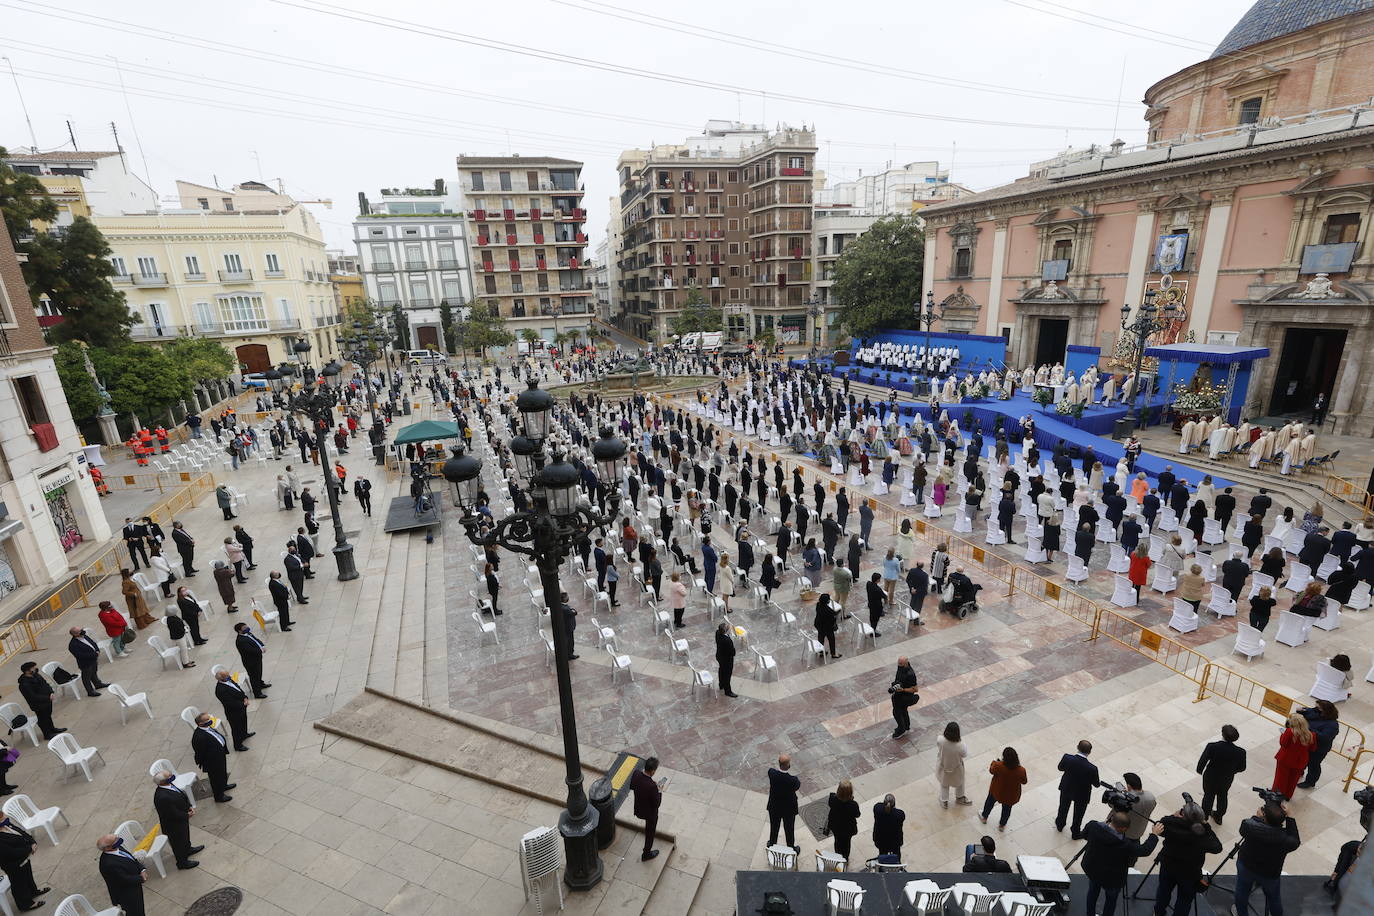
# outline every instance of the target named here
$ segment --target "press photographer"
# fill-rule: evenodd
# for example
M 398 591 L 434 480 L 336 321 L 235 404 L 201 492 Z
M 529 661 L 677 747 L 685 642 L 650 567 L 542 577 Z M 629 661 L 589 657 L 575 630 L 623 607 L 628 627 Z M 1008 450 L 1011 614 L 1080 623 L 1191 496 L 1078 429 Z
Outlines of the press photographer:
M 1270 916 L 1284 916 L 1280 890 L 1282 869 L 1287 854 L 1297 849 L 1301 844 L 1296 822 L 1290 817 L 1283 794 L 1274 790 L 1255 787 L 1264 802 L 1255 815 L 1241 822 L 1239 830 L 1242 841 L 1238 852 L 1234 908 L 1236 916 L 1246 916 L 1249 912 L 1248 900 L 1255 884 L 1262 890 Z
M 1366 840 L 1351 840 L 1341 846 L 1331 877 L 1324 886 L 1338 905 L 1347 889 L 1346 885 L 1354 867 L 1365 851 Z M 1367 834 L 1374 819 L 1374 787 L 1367 787 L 1354 793 L 1353 799 L 1361 805 L 1360 826 Z
M 1205 814 L 1190 794 L 1184 793 L 1185 804 L 1174 814 L 1160 818 L 1162 848 L 1157 858 L 1159 877 L 1154 907 L 1155 916 L 1164 916 L 1171 897 L 1174 897 L 1173 916 L 1187 916 L 1199 886 L 1206 854 L 1222 852 L 1222 844 L 1207 823 Z
M 1133 796 L 1134 800 L 1125 810 L 1131 815 L 1131 822 L 1125 836 L 1133 840 L 1140 841 L 1148 830 L 1152 814 L 1158 802 L 1152 792 L 1144 791 L 1141 777 L 1133 772 L 1123 773 L 1122 782 L 1116 784 L 1116 789 L 1120 791 L 1123 800 L 1128 796 Z M 1111 800 L 1107 797 L 1109 793 L 1104 793 L 1103 801 L 1112 804 Z
M 1136 859 L 1153 853 L 1163 826 L 1156 823 L 1151 835 L 1142 843 L 1128 837 L 1125 832 L 1130 828 L 1131 816 L 1127 810 L 1122 810 L 1114 805 L 1105 822 L 1093 821 L 1084 826 L 1083 835 L 1086 842 L 1082 867 L 1089 880 L 1088 892 L 1086 900 L 1086 913 L 1096 913 L 1096 905 L 1099 894 L 1106 894 L 1101 916 L 1113 916 L 1117 900 L 1126 882 L 1129 868 Z
M 1010 874 L 1012 870 L 1010 864 L 1004 860 L 996 857 L 996 844 L 994 838 L 984 835 L 977 846 L 971 844 L 966 847 L 966 857 L 962 872 L 967 873 L 1005 873 Z

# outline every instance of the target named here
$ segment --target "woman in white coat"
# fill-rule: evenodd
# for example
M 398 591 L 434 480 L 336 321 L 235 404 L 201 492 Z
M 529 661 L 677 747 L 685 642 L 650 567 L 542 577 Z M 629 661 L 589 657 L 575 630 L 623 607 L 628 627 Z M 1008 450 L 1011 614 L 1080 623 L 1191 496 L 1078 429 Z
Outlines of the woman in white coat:
M 964 760 L 968 755 L 967 746 L 962 742 L 959 725 L 955 722 L 948 722 L 943 733 L 937 740 L 936 774 L 940 789 L 940 800 L 942 807 L 949 808 L 948 794 L 951 787 L 955 790 L 956 802 L 961 805 L 971 805 L 972 801 L 964 796 L 965 772 Z
M 737 581 L 736 568 L 731 564 L 729 554 L 721 554 L 717 575 L 717 581 L 720 596 L 724 602 L 726 613 L 730 613 L 730 606 L 731 598 L 735 593 Z

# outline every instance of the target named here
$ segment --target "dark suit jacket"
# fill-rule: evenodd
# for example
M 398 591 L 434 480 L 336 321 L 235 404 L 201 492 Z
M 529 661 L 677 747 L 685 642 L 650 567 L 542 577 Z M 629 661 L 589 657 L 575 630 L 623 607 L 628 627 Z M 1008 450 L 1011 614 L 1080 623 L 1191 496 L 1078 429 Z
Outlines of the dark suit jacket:
M 144 868 L 139 862 L 119 852 L 107 851 L 99 855 L 99 871 L 106 884 L 112 903 L 124 907 L 126 912 L 142 914 L 144 912 L 142 875 Z
M 176 604 L 181 613 L 180 616 L 184 619 L 197 619 L 201 614 L 201 609 L 198 602 L 188 595 L 177 600 Z
M 1355 532 L 1350 529 L 1343 529 L 1333 533 L 1330 538 L 1330 552 L 1335 554 L 1343 560 L 1348 560 L 1357 542 Z
M 716 635 L 716 649 L 715 656 L 718 663 L 723 664 L 733 664 L 736 653 L 736 649 L 732 638 L 727 634 L 718 633 Z
M 1059 791 L 1075 799 L 1085 799 L 1090 796 L 1092 789 L 1100 785 L 1098 770 L 1086 757 L 1075 753 L 1063 755 L 1057 767 L 1063 774 L 1059 783 Z
M 163 833 L 169 833 L 169 825 L 174 829 L 188 824 L 191 811 L 194 806 L 189 796 L 186 792 L 164 786 L 157 786 L 154 795 L 154 807 L 158 814 Z
M 280 579 L 269 579 L 268 589 L 274 603 L 278 609 L 285 607 L 289 602 L 290 591 L 286 584 Z
M 1122 887 L 1125 883 L 1129 868 L 1135 858 L 1147 856 L 1153 851 L 1158 842 L 1158 837 L 1151 835 L 1141 843 L 1117 833 L 1103 822 L 1093 821 L 1088 823 L 1084 829 L 1086 848 L 1083 858 L 1084 873 L 1107 889 Z
M 1221 584 L 1224 589 L 1241 588 L 1251 571 L 1250 566 L 1244 560 L 1233 558 L 1225 561 L 1221 566 L 1222 578 Z
M 656 818 L 661 802 L 661 791 L 654 779 L 641 770 L 635 770 L 630 778 L 631 788 L 634 794 L 634 816 L 646 820 Z
M 283 558 L 283 564 L 288 578 L 292 579 L 303 578 L 304 574 L 304 569 L 302 559 L 297 555 L 289 553 Z
M 798 800 L 797 796 L 800 786 L 800 779 L 789 772 L 770 767 L 767 772 L 769 783 L 767 810 L 771 813 L 786 815 L 795 815 L 798 811 Z
M 99 649 L 90 636 L 74 637 L 69 641 L 69 650 L 79 666 L 83 667 L 97 662 L 99 658 Z
M 183 529 L 173 529 L 172 538 L 179 552 L 184 553 L 192 551 L 194 547 L 194 539 Z
M 1247 762 L 1245 749 L 1225 740 L 1218 740 L 1207 744 L 1197 764 L 1197 772 L 1202 775 L 1204 787 L 1224 790 L 1229 789 L 1235 776 L 1246 769 Z
M 246 716 L 246 707 L 243 701 L 247 698 L 247 691 L 228 682 L 217 682 L 215 688 L 215 696 L 223 705 L 226 715 L 231 717 Z
M 18 689 L 32 710 L 36 710 L 37 705 L 48 704 L 50 708 L 54 691 L 50 683 L 35 669 L 32 675 L 21 675 L 18 679 Z
M 316 554 L 311 539 L 307 536 L 298 534 L 295 539 L 298 553 L 304 562 L 312 559 Z
M 256 665 L 260 667 L 262 663 L 263 650 L 258 640 L 246 634 L 240 634 L 236 637 L 235 644 L 241 658 L 246 666 Z
M 32 854 L 36 842 L 34 837 L 13 821 L 11 821 L 12 833 L 7 830 L 0 830 L 0 866 L 11 867 L 16 867 L 24 863 Z
M 228 752 L 228 743 L 215 735 L 210 734 L 210 730 L 198 727 L 193 731 L 192 746 L 195 763 L 207 772 L 226 769 Z

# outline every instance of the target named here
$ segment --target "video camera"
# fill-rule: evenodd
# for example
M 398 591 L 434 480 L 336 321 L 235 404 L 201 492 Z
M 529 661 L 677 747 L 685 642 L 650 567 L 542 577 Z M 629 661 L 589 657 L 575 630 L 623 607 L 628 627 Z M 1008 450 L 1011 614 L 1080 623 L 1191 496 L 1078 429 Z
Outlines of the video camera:
M 1130 813 L 1141 798 L 1138 794 L 1117 786 L 1110 786 L 1105 789 L 1102 796 L 1102 802 L 1107 804 L 1114 810 Z
M 1253 791 L 1257 793 L 1265 804 L 1280 808 L 1287 803 L 1288 799 L 1283 793 L 1277 790 L 1260 787 L 1252 787 Z
M 1371 823 L 1374 819 L 1374 787 L 1368 786 L 1354 793 L 1353 798 L 1361 807 L 1359 818 L 1360 825 L 1367 833 L 1370 829 Z

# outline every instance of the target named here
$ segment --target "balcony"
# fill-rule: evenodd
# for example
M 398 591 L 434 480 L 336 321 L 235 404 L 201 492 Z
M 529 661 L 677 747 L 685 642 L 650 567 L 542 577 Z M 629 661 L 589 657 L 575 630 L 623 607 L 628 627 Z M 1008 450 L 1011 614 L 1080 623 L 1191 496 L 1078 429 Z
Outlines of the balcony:
M 431 308 L 435 306 L 435 301 L 430 298 L 412 298 L 407 305 L 407 307 L 416 309 L 425 308 Z
M 461 268 L 461 264 L 458 260 L 452 259 L 439 259 L 436 263 L 436 268 L 442 270 L 455 270 Z
M 542 219 L 542 208 L 534 207 L 529 210 L 529 218 L 532 220 L 538 220 Z
M 478 236 L 477 240 L 478 246 L 488 246 L 492 243 L 489 238 L 485 236 Z
M 265 278 L 284 278 L 287 273 L 283 270 L 269 270 L 264 271 Z
M 511 246 L 517 245 L 517 236 L 514 234 L 507 234 L 505 237 L 506 245 Z
M 205 273 L 197 271 L 198 272 L 189 272 L 184 275 L 184 280 L 188 282 L 197 282 L 204 281 L 206 278 Z
M 240 336 L 254 334 L 298 330 L 302 327 L 300 319 L 281 319 L 243 320 L 225 322 L 207 322 L 201 323 L 188 330 L 195 335 L 212 336 Z
M 811 174 L 809 169 L 797 167 L 786 167 L 780 169 L 780 174 L 785 177 L 803 177 Z
M 402 304 L 399 299 L 391 298 L 383 298 L 379 300 L 379 304 L 385 308 L 394 308 Z
M 223 283 L 248 283 L 253 281 L 253 272 L 250 270 L 240 270 L 232 271 L 222 270 L 218 272 L 219 281 Z
M 134 286 L 143 287 L 166 287 L 168 283 L 165 273 L 152 273 L 150 274 L 140 273 L 132 275 L 131 279 Z
M 137 340 L 163 340 L 175 338 L 182 335 L 183 327 L 175 325 L 157 325 L 141 322 L 130 327 L 130 337 Z
M 386 261 L 384 262 L 372 262 L 371 270 L 375 272 L 389 272 L 395 270 L 394 262 Z
M 407 260 L 405 263 L 405 270 L 428 270 L 427 264 L 424 260 Z
M 541 233 L 539 234 L 534 234 L 533 239 L 535 244 L 545 244 L 545 236 Z

